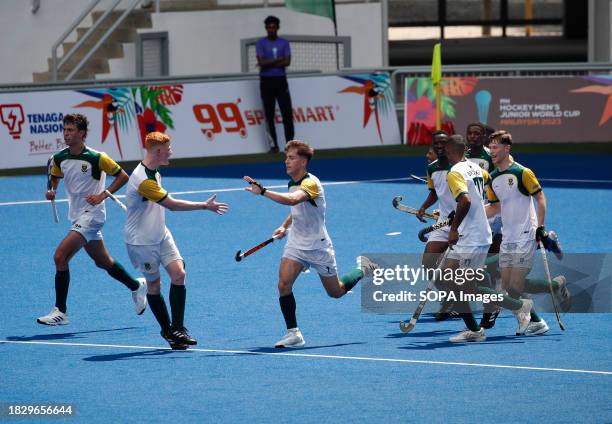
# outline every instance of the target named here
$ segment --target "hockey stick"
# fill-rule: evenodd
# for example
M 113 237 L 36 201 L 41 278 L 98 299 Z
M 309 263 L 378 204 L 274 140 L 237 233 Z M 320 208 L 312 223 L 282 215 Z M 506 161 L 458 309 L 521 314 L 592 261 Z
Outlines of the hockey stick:
M 428 282 L 426 289 L 426 293 L 425 297 L 418 305 L 415 311 L 407 324 L 403 321 L 400 321 L 399 325 L 400 329 L 403 333 L 407 333 L 413 330 L 427 302 L 427 295 L 434 287 L 436 280 L 435 278 Z M 449 253 L 452 249 L 452 246 L 449 246 L 444 253 L 438 263 L 437 270 L 443 265 Z
M 554 291 L 552 286 L 552 282 L 546 251 L 543 243 L 540 239 L 539 243 L 540 249 L 542 255 L 543 265 L 546 276 L 549 286 L 551 296 L 551 300 L 554 310 L 558 324 L 561 330 L 565 331 L 565 326 L 561 320 L 559 311 L 556 303 Z
M 52 186 L 51 177 L 52 177 L 51 172 L 51 168 L 53 160 L 53 156 L 52 156 L 48 159 L 46 171 L 47 173 L 47 189 L 49 190 L 53 190 Z M 55 223 L 59 223 L 59 217 L 57 207 L 55 201 L 55 199 L 51 199 L 53 200 L 50 200 L 52 208 L 54 221 Z
M 413 179 L 424 183 L 427 183 L 427 180 L 423 178 L 417 176 L 413 174 L 408 175 Z
M 441 228 L 451 225 L 456 211 L 452 211 L 447 219 L 438 222 L 422 229 L 418 232 L 418 236 L 419 240 L 423 242 L 427 242 L 425 235 Z
M 275 236 L 255 246 L 243 253 L 242 254 L 240 249 L 236 252 L 235 259 L 238 263 L 239 262 L 244 258 L 256 252 L 274 241 L 279 238 L 279 236 Z
M 105 190 L 105 194 L 113 201 L 118 204 L 119 207 L 125 211 L 127 211 L 127 208 L 124 203 L 123 203 L 115 196 L 107 190 Z
M 403 196 L 397 196 L 393 198 L 392 203 L 393 207 L 398 210 L 402 212 L 409 213 L 415 215 L 419 214 L 418 213 L 418 209 L 413 208 L 400 203 L 403 198 L 401 197 Z M 425 217 L 433 220 L 437 220 L 438 218 L 437 216 L 431 213 L 427 212 L 426 212 L 422 215 Z

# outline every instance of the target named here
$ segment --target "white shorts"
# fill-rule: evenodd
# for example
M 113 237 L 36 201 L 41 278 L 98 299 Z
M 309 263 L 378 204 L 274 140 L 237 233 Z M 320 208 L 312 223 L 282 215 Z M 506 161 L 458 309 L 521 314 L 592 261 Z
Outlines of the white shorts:
M 484 267 L 487 256 L 489 245 L 477 246 L 468 246 L 454 245 L 452 250 L 448 254 L 447 258 L 457 260 L 460 268 L 473 269 L 479 269 Z
M 104 221 L 99 221 L 99 219 L 94 218 L 94 216 L 88 213 L 83 213 L 77 220 L 72 223 L 71 231 L 74 231 L 82 235 L 84 239 L 88 242 L 95 240 L 103 240 L 103 236 L 101 230 L 104 225 Z
M 126 244 L 129 257 L 134 267 L 144 274 L 146 281 L 153 281 L 160 277 L 159 266 L 161 264 L 165 267 L 172 262 L 183 259 L 179 251 L 169 230 L 166 229 L 165 237 L 158 245 L 136 245 Z
M 328 277 L 337 275 L 337 269 L 335 257 L 335 253 L 333 247 L 324 249 L 310 250 L 303 250 L 285 246 L 282 257 L 298 262 L 303 265 L 305 271 L 311 266 L 317 271 L 320 276 Z
M 502 223 L 501 214 L 498 214 L 488 219 L 489 225 L 493 236 L 497 234 L 501 234 L 502 227 Z
M 537 245 L 536 241 L 532 238 L 527 240 L 512 242 L 506 242 L 502 240 L 499 257 L 499 264 L 500 268 L 520 268 L 531 269 L 533 266 L 535 252 Z
M 433 231 L 427 235 L 427 243 L 435 241 L 438 242 L 444 242 L 448 243 L 449 229 L 451 228 L 447 226 Z

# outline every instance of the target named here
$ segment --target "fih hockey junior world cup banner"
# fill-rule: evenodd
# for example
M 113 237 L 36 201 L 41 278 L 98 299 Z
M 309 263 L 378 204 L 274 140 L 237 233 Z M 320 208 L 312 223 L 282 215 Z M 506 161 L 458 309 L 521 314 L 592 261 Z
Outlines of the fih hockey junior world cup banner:
M 458 77 L 443 78 L 441 84 L 441 103 L 442 129 L 463 134 L 468 124 L 477 121 L 490 125 L 496 130 L 503 129 L 512 133 L 514 142 L 518 143 L 541 142 L 612 142 L 612 75 L 595 75 L 591 76 L 560 77 L 500 78 Z M 430 134 L 435 128 L 435 94 L 430 78 L 406 78 L 405 83 L 405 97 L 404 140 L 406 144 L 429 144 L 432 140 Z

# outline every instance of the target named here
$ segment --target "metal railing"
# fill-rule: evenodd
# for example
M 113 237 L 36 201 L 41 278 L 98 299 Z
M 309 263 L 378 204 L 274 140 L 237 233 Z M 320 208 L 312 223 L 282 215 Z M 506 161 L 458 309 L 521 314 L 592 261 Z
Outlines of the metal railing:
M 58 62 L 57 50 L 60 45 L 91 12 L 102 0 L 93 0 L 83 11 L 72 24 L 52 46 L 52 67 L 51 72 L 53 81 L 58 81 L 59 70 L 87 40 L 97 29 L 108 16 L 123 0 L 115 0 L 114 2 L 86 32 L 75 44 L 71 49 L 64 53 L 62 59 Z M 98 41 L 68 74 L 65 79 L 67 81 L 73 77 L 91 57 L 113 32 L 137 6 L 141 0 L 132 0 L 130 4 L 112 26 L 107 29 Z

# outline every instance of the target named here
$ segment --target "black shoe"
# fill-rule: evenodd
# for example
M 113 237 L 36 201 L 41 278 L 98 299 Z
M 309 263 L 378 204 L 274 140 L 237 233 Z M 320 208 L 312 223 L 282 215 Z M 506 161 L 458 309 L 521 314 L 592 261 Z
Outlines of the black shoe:
M 183 343 L 178 342 L 172 337 L 171 330 L 167 330 L 167 331 L 162 330 L 160 334 L 169 344 L 172 350 L 186 350 L 188 347 L 188 345 Z
M 173 327 L 171 331 L 170 335 L 175 342 L 187 345 L 197 345 L 197 340 L 196 340 L 188 334 L 186 327 L 181 327 L 175 328 Z
M 480 326 L 486 329 L 489 329 L 494 327 L 497 318 L 501 311 L 501 308 L 497 307 L 493 312 L 484 312 L 482 317 L 481 319 Z
M 440 309 L 435 315 L 434 317 L 436 321 L 444 321 L 450 318 L 453 318 L 458 316 L 457 312 L 453 310 L 454 306 L 454 302 L 444 301 Z
M 277 153 L 279 152 L 279 148 L 278 146 L 274 146 L 269 149 L 268 153 L 273 154 Z

